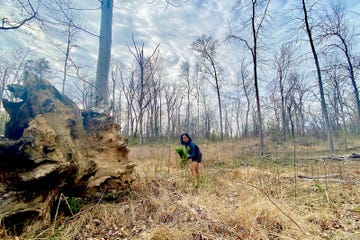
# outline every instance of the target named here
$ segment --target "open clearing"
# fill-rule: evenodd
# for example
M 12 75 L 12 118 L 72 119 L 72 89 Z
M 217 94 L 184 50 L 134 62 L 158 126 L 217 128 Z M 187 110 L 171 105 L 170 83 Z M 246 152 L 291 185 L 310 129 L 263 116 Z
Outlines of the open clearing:
M 195 188 L 187 168 L 181 170 L 175 151 L 175 145 L 149 146 L 140 146 L 130 147 L 130 159 L 137 165 L 136 170 L 138 175 L 132 191 L 119 201 L 82 205 L 80 211 L 72 217 L 58 217 L 56 225 L 41 232 L 31 233 L 31 227 L 24 239 L 148 239 L 156 240 L 195 239 L 308 239 L 360 239 L 360 161 L 340 161 L 321 158 L 321 151 L 307 147 L 280 147 L 284 151 L 273 150 L 271 155 L 261 158 L 254 156 L 255 144 L 233 143 L 199 144 L 204 156 L 201 168 L 202 182 L 199 188 Z

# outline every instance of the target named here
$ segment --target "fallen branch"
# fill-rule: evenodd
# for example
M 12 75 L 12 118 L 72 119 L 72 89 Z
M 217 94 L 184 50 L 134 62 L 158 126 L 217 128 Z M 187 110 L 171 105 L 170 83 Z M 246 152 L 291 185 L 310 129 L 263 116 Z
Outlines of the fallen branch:
M 339 174 L 331 174 L 329 175 L 324 175 L 314 176 L 310 176 L 298 175 L 299 178 L 312 180 L 314 179 L 316 180 L 325 179 L 329 180 L 334 178 L 342 176 Z
M 305 160 L 309 160 L 322 161 L 329 160 L 346 161 L 356 161 L 360 160 L 360 154 L 358 153 L 352 153 L 351 155 L 333 156 L 318 156 L 302 157 L 298 157 L 298 159 Z

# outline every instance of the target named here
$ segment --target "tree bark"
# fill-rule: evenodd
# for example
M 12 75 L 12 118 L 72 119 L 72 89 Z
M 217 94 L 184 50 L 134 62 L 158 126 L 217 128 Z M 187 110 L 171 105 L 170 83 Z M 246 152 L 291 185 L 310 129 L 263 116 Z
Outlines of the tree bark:
M 101 0 L 101 21 L 99 43 L 99 49 L 98 54 L 97 69 L 95 85 L 96 89 L 95 96 L 95 106 L 101 108 L 106 107 L 108 103 L 109 85 L 108 81 L 109 75 L 110 63 L 111 55 L 112 33 L 112 26 L 113 4 L 113 0 Z
M 332 132 L 329 118 L 324 94 L 323 85 L 321 74 L 321 71 L 319 62 L 314 43 L 311 30 L 308 19 L 308 12 L 307 12 L 305 0 L 302 0 L 303 11 L 304 15 L 304 20 L 306 28 L 306 31 L 308 36 L 311 49 L 315 63 L 316 67 L 318 81 L 319 93 L 320 91 L 321 104 L 323 119 L 324 119 L 327 131 L 328 145 L 329 154 L 332 155 L 334 154 L 334 147 L 333 143 Z

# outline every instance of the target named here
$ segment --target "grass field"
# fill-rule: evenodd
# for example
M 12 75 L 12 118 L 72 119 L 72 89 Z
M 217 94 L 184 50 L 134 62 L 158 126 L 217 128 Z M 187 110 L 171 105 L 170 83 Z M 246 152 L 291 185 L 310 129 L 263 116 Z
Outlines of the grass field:
M 256 143 L 248 142 L 234 142 L 198 144 L 204 156 L 201 168 L 202 179 L 199 187 L 195 187 L 187 167 L 181 168 L 175 152 L 176 145 L 148 146 L 138 146 L 130 147 L 130 160 L 136 164 L 137 176 L 132 191 L 118 201 L 85 205 L 81 206 L 81 210 L 72 217 L 59 217 L 54 227 L 33 233 L 31 229 L 19 239 L 136 239 L 167 240 L 242 239 L 360 239 L 360 161 L 343 161 L 326 159 L 326 148 L 306 146 L 275 146 L 270 148 L 270 154 L 260 158 L 256 154 Z M 343 155 L 360 151 L 355 147 L 352 151 L 339 153 Z

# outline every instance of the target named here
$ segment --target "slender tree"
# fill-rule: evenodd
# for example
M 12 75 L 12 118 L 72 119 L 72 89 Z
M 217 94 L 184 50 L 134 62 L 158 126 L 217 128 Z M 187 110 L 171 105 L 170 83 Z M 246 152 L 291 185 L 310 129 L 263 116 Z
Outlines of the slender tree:
M 99 41 L 99 45 L 98 56 L 96 77 L 95 84 L 96 89 L 95 96 L 95 107 L 105 107 L 108 105 L 109 85 L 109 75 L 111 54 L 112 34 L 112 28 L 113 6 L 113 0 L 101 0 L 101 21 Z
M 210 76 L 213 81 L 212 85 L 215 89 L 217 94 L 218 106 L 219 114 L 220 136 L 222 142 L 224 137 L 223 126 L 223 119 L 221 101 L 220 86 L 221 88 L 220 81 L 220 74 L 222 70 L 221 66 L 219 64 L 216 59 L 217 50 L 219 46 L 218 41 L 211 36 L 202 35 L 202 36 L 195 40 L 192 44 L 192 49 L 197 55 L 201 63 L 202 68 L 202 72 Z
M 330 122 L 324 93 L 323 84 L 321 73 L 320 65 L 314 42 L 314 39 L 312 33 L 312 29 L 310 25 L 308 14 L 308 10 L 306 6 L 306 1 L 302 0 L 302 8 L 304 16 L 303 21 L 304 19 L 305 28 L 308 38 L 315 64 L 316 68 L 318 83 L 319 90 L 320 94 L 321 104 L 322 113 L 325 124 L 327 130 L 328 146 L 329 154 L 333 156 L 334 150 L 333 140 L 331 126 Z
M 301 136 L 303 136 L 304 122 L 303 113 L 304 109 L 304 98 L 307 91 L 306 86 L 303 82 L 303 80 L 299 74 L 295 72 L 290 72 L 288 76 L 286 81 L 287 83 L 284 89 L 285 106 L 287 122 L 289 124 L 290 122 L 291 134 L 294 139 L 297 133 Z
M 154 143 L 159 139 L 161 130 L 161 101 L 162 95 L 161 93 L 163 88 L 162 83 L 162 76 L 164 68 L 162 59 L 159 54 L 159 50 L 150 60 L 147 65 L 147 77 L 150 84 L 150 101 L 149 116 L 150 124 L 147 129 L 149 129 L 148 134 L 152 139 Z
M 345 7 L 343 2 L 335 4 L 336 3 L 331 2 L 331 6 L 326 13 L 324 19 L 321 23 L 320 31 L 321 31 L 320 37 L 323 39 L 328 39 L 330 42 L 328 47 L 340 50 L 344 57 L 347 63 L 342 65 L 347 71 L 353 88 L 353 92 L 357 111 L 357 126 L 360 130 L 360 105 L 359 92 L 358 87 L 356 81 L 354 67 L 356 64 L 357 59 L 355 57 L 353 52 L 353 48 L 355 41 L 355 37 L 359 35 L 352 31 L 349 24 L 345 14 Z
M 329 92 L 329 102 L 332 107 L 333 111 L 332 117 L 334 122 L 336 126 L 336 130 L 340 130 L 342 126 L 344 141 L 344 146 L 347 150 L 347 126 L 345 109 L 346 103 L 345 104 L 346 94 L 344 91 L 344 82 L 345 84 L 344 78 L 341 74 L 337 66 L 338 60 L 334 59 L 336 63 L 331 66 L 325 72 L 325 76 L 329 82 L 329 88 L 331 88 Z M 340 118 L 342 123 L 340 123 Z
M 185 126 L 186 132 L 190 132 L 190 104 L 191 106 L 190 97 L 191 90 L 190 81 L 190 66 L 189 62 L 182 62 L 180 68 L 180 78 L 185 81 L 187 99 L 186 112 L 186 121 Z
M 251 41 L 241 36 L 235 35 L 231 30 L 227 37 L 228 41 L 231 39 L 242 42 L 245 46 L 251 53 L 253 65 L 254 83 L 256 97 L 257 115 L 257 121 L 258 131 L 260 143 L 260 154 L 262 155 L 265 151 L 265 145 L 263 129 L 263 123 L 261 111 L 260 98 L 259 89 L 258 68 L 259 58 L 258 54 L 259 42 L 260 34 L 264 26 L 265 20 L 268 14 L 269 3 L 272 1 L 268 0 L 251 0 L 250 7 L 251 16 L 248 21 L 250 25 L 246 23 L 246 24 L 250 29 L 252 36 Z M 243 8 L 243 4 L 244 0 L 239 0 L 234 7 L 234 10 L 239 10 Z
M 281 107 L 280 112 L 281 110 L 281 125 L 283 141 L 286 141 L 287 137 L 288 127 L 287 119 L 286 100 L 285 92 L 286 82 L 289 72 L 294 63 L 293 57 L 294 51 L 292 45 L 287 44 L 283 44 L 280 48 L 279 52 L 276 53 L 274 62 L 277 73 L 277 81 L 276 86 L 278 86 L 280 94 Z
M 176 109 L 177 109 L 180 102 L 180 94 L 181 92 L 179 86 L 175 84 L 172 84 L 166 83 L 164 89 L 165 107 L 167 115 L 167 127 L 166 134 L 169 140 L 171 136 L 175 136 L 174 128 L 174 124 L 172 124 L 176 122 Z
M 68 93 L 72 98 L 76 100 L 79 105 L 82 106 L 82 109 L 90 109 L 92 105 L 91 106 L 93 99 L 92 94 L 92 90 L 94 87 L 93 83 L 92 83 L 88 81 L 89 77 L 88 69 L 85 68 L 81 66 L 74 64 L 73 66 L 75 70 L 75 74 L 76 78 L 77 79 L 81 81 L 75 81 L 74 83 L 75 91 L 71 91 Z
M 65 92 L 65 88 L 70 70 L 71 69 L 76 70 L 75 65 L 77 65 L 74 60 L 71 56 L 71 52 L 78 46 L 75 43 L 76 39 L 76 35 L 80 32 L 81 28 L 77 25 L 77 21 L 78 13 L 73 6 L 71 0 L 62 0 L 60 1 L 56 0 L 54 1 L 50 1 L 46 4 L 42 3 L 45 9 L 42 14 L 39 14 L 39 18 L 43 31 L 47 34 L 49 42 L 58 49 L 62 56 L 60 61 L 63 62 L 62 72 L 63 74 L 61 91 L 63 95 Z M 58 36 L 55 39 L 54 36 Z
M 125 106 L 126 110 L 125 119 L 125 126 L 123 132 L 124 135 L 131 136 L 134 134 L 134 125 L 135 120 L 137 117 L 137 112 L 135 109 L 135 100 L 136 90 L 135 75 L 136 71 L 133 66 L 129 71 L 129 76 L 127 77 L 121 75 L 120 79 L 121 83 L 120 82 L 122 95 L 124 96 L 126 101 Z
M 244 138 L 249 137 L 249 116 L 251 108 L 251 99 L 254 92 L 250 86 L 250 80 L 249 75 L 250 75 L 244 60 L 243 60 L 241 65 L 240 72 L 239 80 L 239 84 L 243 90 L 245 97 L 246 101 L 245 120 L 243 131 L 243 136 L 246 137 Z
M 28 57 L 29 51 L 30 50 L 23 50 L 19 49 L 19 50 L 9 52 L 1 51 L 0 54 L 0 99 L 4 99 L 3 98 L 6 93 L 6 88 L 8 84 L 15 83 L 19 84 L 20 82 L 20 77 L 23 71 L 24 67 L 26 63 L 26 58 Z M 0 106 L 2 106 L 2 101 L 0 101 Z
M 198 63 L 196 63 L 194 68 L 194 72 L 193 77 L 194 75 L 193 81 L 193 85 L 194 93 L 196 101 L 196 111 L 197 111 L 196 115 L 196 119 L 194 129 L 194 133 L 195 135 L 199 135 L 200 121 L 200 108 L 201 98 L 202 84 L 201 85 L 202 80 L 200 74 L 200 64 Z
M 135 41 L 134 37 L 132 37 L 133 46 L 135 51 L 134 51 L 128 46 L 131 53 L 134 57 L 138 65 L 139 69 L 139 76 L 136 88 L 137 97 L 138 113 L 138 121 L 139 135 L 140 143 L 143 143 L 143 132 L 144 114 L 146 109 L 150 103 L 151 99 L 149 93 L 150 87 L 150 83 L 146 77 L 146 67 L 151 60 L 153 56 L 157 53 L 160 44 L 157 45 L 149 57 L 145 57 L 144 52 L 144 43 L 142 43 L 141 47 L 138 47 Z

